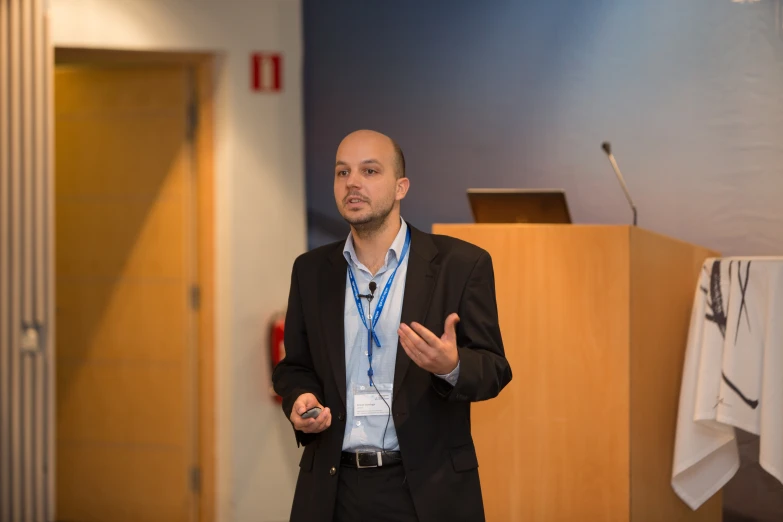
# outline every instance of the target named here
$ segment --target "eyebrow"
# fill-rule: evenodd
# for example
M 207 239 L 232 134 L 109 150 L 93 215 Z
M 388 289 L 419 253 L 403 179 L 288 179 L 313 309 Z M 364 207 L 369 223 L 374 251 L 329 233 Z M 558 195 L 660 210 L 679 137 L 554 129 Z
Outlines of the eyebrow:
M 367 159 L 360 162 L 361 165 L 372 164 L 382 165 L 381 162 L 375 159 Z M 347 166 L 349 165 L 345 161 L 339 160 L 335 162 L 335 166 Z

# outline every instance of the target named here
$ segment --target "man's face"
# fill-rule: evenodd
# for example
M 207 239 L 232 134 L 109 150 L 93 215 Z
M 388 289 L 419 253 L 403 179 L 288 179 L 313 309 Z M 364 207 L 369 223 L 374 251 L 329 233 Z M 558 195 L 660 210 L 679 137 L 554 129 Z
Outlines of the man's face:
M 345 220 L 358 230 L 372 231 L 380 227 L 395 207 L 395 202 L 403 198 L 407 190 L 408 182 L 406 178 L 398 179 L 395 166 L 395 157 L 393 145 L 387 137 L 371 131 L 358 131 L 345 138 L 338 148 L 335 166 L 334 189 L 335 200 L 339 211 Z

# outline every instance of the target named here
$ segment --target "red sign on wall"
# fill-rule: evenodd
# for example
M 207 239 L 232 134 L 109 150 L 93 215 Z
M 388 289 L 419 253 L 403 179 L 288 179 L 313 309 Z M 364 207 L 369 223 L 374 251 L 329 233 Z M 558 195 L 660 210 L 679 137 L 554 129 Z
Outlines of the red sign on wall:
M 280 53 L 253 53 L 251 56 L 251 87 L 253 91 L 260 92 L 280 92 L 282 87 L 282 57 Z

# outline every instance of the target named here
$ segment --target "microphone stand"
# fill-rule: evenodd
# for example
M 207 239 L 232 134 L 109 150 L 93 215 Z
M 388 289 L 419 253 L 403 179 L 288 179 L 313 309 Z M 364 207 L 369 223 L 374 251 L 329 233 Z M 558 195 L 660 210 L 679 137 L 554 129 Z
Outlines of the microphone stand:
M 604 142 L 601 147 L 607 155 L 627 200 L 632 210 L 633 216 L 633 225 L 637 227 L 637 210 L 628 190 L 623 177 L 611 152 L 611 146 L 609 142 Z

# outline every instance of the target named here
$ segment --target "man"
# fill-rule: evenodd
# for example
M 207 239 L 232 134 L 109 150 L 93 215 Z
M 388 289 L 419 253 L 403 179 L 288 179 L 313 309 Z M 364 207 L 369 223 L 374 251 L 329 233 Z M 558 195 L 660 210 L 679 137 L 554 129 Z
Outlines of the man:
M 283 399 L 283 411 L 293 425 L 297 443 L 304 446 L 290 520 L 294 522 L 339 521 L 449 522 L 485 520 L 477 460 L 470 429 L 470 402 L 494 398 L 512 378 L 498 323 L 492 263 L 488 252 L 458 239 L 424 233 L 407 224 L 400 216 L 400 202 L 409 190 L 402 151 L 388 136 L 366 130 L 350 133 L 337 147 L 333 192 L 338 208 L 351 230 L 347 240 L 320 247 L 300 256 L 294 263 L 285 326 L 286 356 L 273 371 L 274 388 Z M 321 408 L 315 418 L 301 417 L 313 407 Z

